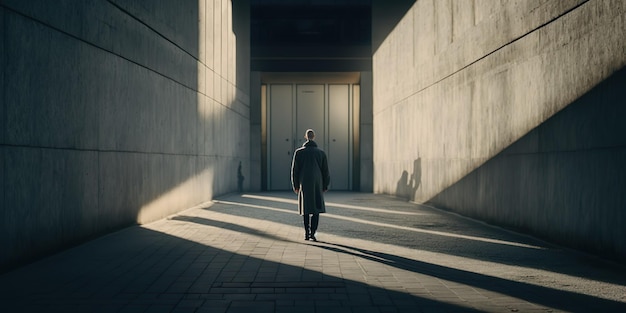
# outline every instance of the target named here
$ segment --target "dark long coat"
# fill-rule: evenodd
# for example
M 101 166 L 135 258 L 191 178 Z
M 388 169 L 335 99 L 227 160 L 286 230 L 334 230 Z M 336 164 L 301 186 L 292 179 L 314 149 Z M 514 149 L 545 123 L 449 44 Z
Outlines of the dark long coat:
M 299 189 L 298 197 L 299 203 L 299 215 L 325 213 L 324 191 L 328 190 L 330 179 L 326 154 L 323 150 L 319 149 L 314 141 L 310 140 L 303 144 L 303 146 L 295 151 L 292 163 L 291 174 L 292 185 L 294 190 Z

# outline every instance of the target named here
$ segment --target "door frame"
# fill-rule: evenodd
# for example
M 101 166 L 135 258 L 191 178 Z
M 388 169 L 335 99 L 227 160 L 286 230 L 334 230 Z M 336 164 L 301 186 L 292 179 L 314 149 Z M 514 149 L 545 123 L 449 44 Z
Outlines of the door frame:
M 348 157 L 348 190 L 358 190 L 358 185 L 359 167 L 360 163 L 358 159 L 359 155 L 358 149 L 360 145 L 359 133 L 360 119 L 360 96 L 353 93 L 360 91 L 360 72 L 344 72 L 340 73 L 261 73 L 261 137 L 262 153 L 261 158 L 262 190 L 270 190 L 271 184 L 271 175 L 272 171 L 269 158 L 272 138 L 269 133 L 270 114 L 271 85 L 292 85 L 292 104 L 294 109 L 292 113 L 294 119 L 296 118 L 297 100 L 297 85 L 324 85 L 324 136 L 321 141 L 323 147 L 328 147 L 330 142 L 329 133 L 329 85 L 348 85 L 349 100 L 348 109 Z M 292 145 L 294 151 L 297 140 L 304 134 L 296 134 L 298 127 L 292 127 Z

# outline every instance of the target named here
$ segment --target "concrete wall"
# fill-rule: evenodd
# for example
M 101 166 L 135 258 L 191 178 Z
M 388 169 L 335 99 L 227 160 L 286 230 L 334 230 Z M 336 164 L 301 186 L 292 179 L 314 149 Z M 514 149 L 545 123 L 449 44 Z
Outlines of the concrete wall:
M 626 257 L 626 228 L 623 223 L 626 219 L 626 127 L 624 120 L 626 113 L 626 68 L 623 68 L 481 166 L 430 200 L 436 206 L 447 207 L 484 220 L 526 232 L 580 249 L 617 258 Z
M 0 125 L 0 179 L 2 188 L 0 206 L 0 268 L 6 268 L 126 225 L 149 222 L 212 199 L 214 195 L 236 190 L 239 162 L 246 177 L 249 166 L 249 88 L 248 9 L 223 1 L 116 1 L 93 0 L 87 1 L 22 1 L 2 0 L 0 8 L 2 65 Z
M 619 193 L 626 187 L 619 171 L 625 167 L 623 153 L 625 132 L 611 125 L 609 139 L 600 136 L 604 131 L 582 136 L 578 125 L 603 124 L 624 110 L 619 108 L 623 100 L 614 82 L 593 91 L 594 87 L 610 77 L 626 65 L 626 10 L 623 1 L 563 1 L 419 0 L 411 7 L 375 52 L 373 60 L 374 102 L 374 191 L 400 196 L 418 202 L 428 202 L 495 223 L 517 227 L 560 242 L 589 249 L 597 247 L 609 255 L 626 256 L 626 244 L 615 220 L 623 221 L 624 197 Z M 494 157 L 525 136 L 544 132 L 540 126 L 552 117 L 561 119 L 560 127 L 547 126 L 551 133 L 538 141 L 545 143 L 548 137 L 555 146 L 541 144 L 513 157 Z M 576 101 L 585 102 L 580 106 L 603 106 L 605 113 L 589 116 L 587 109 L 564 113 Z M 519 172 L 533 165 L 533 173 L 526 177 Z M 536 139 L 521 139 L 520 144 L 526 145 Z M 571 171 L 584 163 L 586 171 Z M 558 144 L 563 137 L 569 144 Z M 621 169 L 610 173 L 606 168 Z M 540 154 L 546 158 L 537 163 Z M 533 200 L 521 201 L 520 196 Z

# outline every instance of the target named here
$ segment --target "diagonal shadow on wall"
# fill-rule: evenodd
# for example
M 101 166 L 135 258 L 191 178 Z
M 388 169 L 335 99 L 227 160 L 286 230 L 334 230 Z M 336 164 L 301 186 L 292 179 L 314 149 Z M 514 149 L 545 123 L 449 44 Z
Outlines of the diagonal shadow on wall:
M 0 3 L 3 22 L 2 37 L 4 42 L 2 76 L 3 94 L 0 138 L 2 205 L 0 217 L 0 244 L 6 251 L 0 255 L 0 272 L 106 233 L 138 223 L 148 222 L 212 199 L 213 195 L 232 191 L 237 189 L 237 164 L 243 160 L 243 176 L 247 174 L 249 123 L 245 98 L 249 90 L 248 8 L 244 2 L 216 1 L 189 1 L 168 4 L 145 1 L 124 1 L 111 0 L 63 4 L 40 1 L 36 4 L 16 1 Z M 238 138 L 229 141 L 225 134 Z
M 549 240 L 567 246 L 622 261 L 626 260 L 626 228 L 624 228 L 626 197 L 623 192 L 626 188 L 626 123 L 622 120 L 626 113 L 626 68 L 622 68 L 597 86 L 459 181 L 427 201 L 432 205 Z

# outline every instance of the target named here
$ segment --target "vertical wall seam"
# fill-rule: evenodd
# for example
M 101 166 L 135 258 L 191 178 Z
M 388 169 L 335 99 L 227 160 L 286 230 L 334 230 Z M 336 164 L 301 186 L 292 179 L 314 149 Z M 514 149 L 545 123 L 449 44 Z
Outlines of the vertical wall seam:
M 7 107 L 6 103 L 8 98 L 6 94 L 7 92 L 6 86 L 7 84 L 5 80 L 8 62 L 8 53 L 6 53 L 7 37 L 7 22 L 6 11 L 3 7 L 0 11 L 2 24 L 2 46 L 5 52 L 2 55 L 1 63 L 2 61 L 2 73 L 0 73 L 2 76 L 2 100 L 2 122 L 1 127 L 3 128 L 0 146 L 4 146 L 7 141 Z M 6 208 L 6 188 L 7 162 L 7 153 L 2 152 L 2 163 L 0 164 L 3 177 L 0 184 L 0 188 L 2 189 L 0 196 L 0 206 L 5 212 Z
M 472 26 L 475 26 L 476 24 L 476 0 L 472 0 L 471 3 L 471 8 Z
M 449 44 L 453 43 L 454 42 L 455 32 L 455 25 L 454 21 L 455 13 L 454 5 L 452 2 L 452 0 L 449 0 L 448 4 L 449 4 L 450 9 L 449 14 L 450 12 L 450 37 Z

